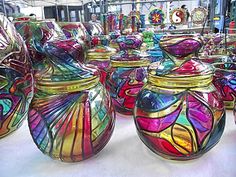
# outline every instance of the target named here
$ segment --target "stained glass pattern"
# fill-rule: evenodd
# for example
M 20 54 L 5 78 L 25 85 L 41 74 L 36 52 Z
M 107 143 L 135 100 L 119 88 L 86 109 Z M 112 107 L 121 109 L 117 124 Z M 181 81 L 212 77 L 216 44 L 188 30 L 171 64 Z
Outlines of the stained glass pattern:
M 196 60 L 190 60 L 185 62 L 178 68 L 172 69 L 168 74 L 160 75 L 153 75 L 155 70 L 152 70 L 148 83 L 141 91 L 138 95 L 135 108 L 135 123 L 137 128 L 138 134 L 141 139 L 152 151 L 165 158 L 177 160 L 189 160 L 199 157 L 211 149 L 219 140 L 223 132 L 225 123 L 225 116 L 224 105 L 215 87 L 211 84 L 212 80 L 212 68 Z M 162 82 L 161 78 L 166 79 L 170 79 L 166 82 L 173 80 L 173 84 L 171 81 L 168 85 Z M 198 81 L 193 82 L 193 79 L 197 80 L 201 79 L 202 83 L 200 86 Z

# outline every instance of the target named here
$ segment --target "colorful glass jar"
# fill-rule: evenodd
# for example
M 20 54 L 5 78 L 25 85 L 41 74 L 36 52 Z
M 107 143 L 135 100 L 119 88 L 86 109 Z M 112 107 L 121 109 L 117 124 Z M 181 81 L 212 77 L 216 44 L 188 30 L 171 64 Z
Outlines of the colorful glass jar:
M 88 158 L 96 154 L 101 150 L 102 150 L 109 140 L 112 134 L 114 126 L 114 113 L 109 95 L 103 86 L 99 83 L 99 77 L 92 71 L 76 61 L 74 57 L 63 48 L 65 41 L 55 41 L 53 42 L 48 42 L 44 48 L 47 58 L 43 69 L 35 75 L 36 85 L 35 83 L 36 91 L 30 107 L 29 117 L 28 121 L 31 134 L 34 141 L 38 148 L 45 154 L 54 159 L 60 159 L 61 161 L 72 162 L 80 161 Z
M 149 74 L 147 83 L 138 94 L 134 114 L 137 131 L 139 136 L 146 146 L 152 150 L 155 153 L 165 158 L 175 160 L 188 160 L 200 157 L 202 155 L 211 149 L 219 140 L 223 132 L 225 124 L 225 115 L 224 104 L 212 82 L 214 71 L 213 66 L 204 63 L 196 59 L 193 59 L 186 61 L 179 67 L 175 67 L 166 72 L 162 70 L 166 68 L 162 63 L 157 62 L 152 64 L 149 69 Z
M 25 45 L 21 37 L 16 31 L 14 27 L 9 20 L 0 13 L 0 139 L 6 136 L 14 131 L 22 125 L 23 120 L 27 117 L 29 105 L 33 96 L 33 79 L 31 62 Z
M 202 37 L 198 34 L 180 34 L 178 35 L 167 35 L 162 37 L 160 41 L 160 47 L 163 51 L 167 57 L 173 60 L 177 66 L 181 65 L 185 60 L 197 55 L 202 46 L 203 42 L 203 41 Z
M 120 36 L 117 40 L 121 51 L 111 57 L 111 68 L 109 71 L 108 76 L 106 82 L 106 87 L 109 91 L 112 98 L 114 108 L 118 112 L 125 115 L 133 115 L 133 110 L 137 94 L 146 82 L 147 71 L 147 67 L 151 62 L 147 59 L 141 57 L 141 52 L 135 49 L 139 49 L 142 43 L 142 38 L 138 35 L 129 35 L 125 36 Z
M 103 84 L 105 84 L 106 76 L 107 78 L 108 69 L 110 65 L 110 57 L 116 53 L 116 49 L 112 48 L 108 46 L 109 42 L 109 38 L 107 35 L 104 35 L 100 36 L 94 36 L 93 39 L 94 42 L 92 42 L 94 46 L 93 48 L 88 50 L 87 53 L 87 59 L 86 63 L 91 64 L 98 68 L 98 69 L 100 72 L 100 82 Z
M 220 94 L 224 102 L 226 108 L 229 109 L 233 109 L 236 95 L 236 63 L 232 62 L 223 62 L 219 63 L 214 63 L 213 65 L 216 69 L 213 82 L 215 86 Z
M 81 39 L 85 44 L 88 49 L 90 47 L 90 43 L 91 39 L 83 24 L 79 22 L 58 22 L 58 23 L 61 28 L 67 39 L 71 39 L 71 38 L 75 39 L 80 42 Z
M 106 15 L 105 21 L 103 21 L 103 26 L 107 28 L 104 28 L 104 31 L 108 32 L 104 34 L 109 34 L 107 33 L 112 32 L 116 30 L 117 28 L 117 14 L 112 12 L 108 12 Z

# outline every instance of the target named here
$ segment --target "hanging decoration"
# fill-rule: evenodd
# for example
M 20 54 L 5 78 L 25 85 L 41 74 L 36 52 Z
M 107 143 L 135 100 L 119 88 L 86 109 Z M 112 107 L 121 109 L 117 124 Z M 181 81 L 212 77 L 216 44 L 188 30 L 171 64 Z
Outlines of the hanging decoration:
M 156 9 L 152 10 L 149 14 L 148 19 L 150 24 L 152 25 L 159 26 L 157 25 L 162 25 L 164 23 L 165 15 L 162 9 Z
M 171 24 L 177 25 L 181 25 L 186 23 L 187 19 L 187 14 L 185 10 L 181 8 L 175 8 L 177 9 L 173 9 L 170 13 L 170 20 Z
M 208 14 L 208 10 L 203 7 L 198 7 L 194 9 L 191 13 L 191 17 L 193 24 L 203 24 L 205 20 L 206 19 Z

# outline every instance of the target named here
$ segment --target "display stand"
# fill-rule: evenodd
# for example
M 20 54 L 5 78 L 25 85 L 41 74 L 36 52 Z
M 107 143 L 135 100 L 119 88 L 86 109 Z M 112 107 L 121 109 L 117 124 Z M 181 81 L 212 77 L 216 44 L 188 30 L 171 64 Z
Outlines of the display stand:
M 79 163 L 65 163 L 53 160 L 41 153 L 34 144 L 28 129 L 27 122 L 16 132 L 10 136 L 0 140 L 0 165 L 1 177 L 71 177 L 214 177 L 236 177 L 236 170 L 235 166 L 236 162 L 236 125 L 234 124 L 233 113 L 232 111 L 227 111 L 227 115 L 225 131 L 220 142 L 209 152 L 200 158 L 192 161 L 184 162 L 171 161 L 161 158 L 148 149 L 140 140 L 136 132 L 133 119 L 117 117 L 115 130 L 110 142 L 107 145 L 97 156 Z

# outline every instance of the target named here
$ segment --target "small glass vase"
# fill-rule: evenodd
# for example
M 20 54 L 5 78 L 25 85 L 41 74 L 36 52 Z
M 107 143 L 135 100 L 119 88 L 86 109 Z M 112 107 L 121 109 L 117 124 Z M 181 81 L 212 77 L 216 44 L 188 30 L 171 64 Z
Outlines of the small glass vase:
M 108 73 L 108 69 L 110 65 L 110 57 L 116 53 L 116 49 L 109 47 L 109 37 L 106 35 L 103 35 L 99 36 L 93 37 L 93 41 L 97 41 L 95 42 L 93 42 L 94 47 L 93 48 L 88 50 L 87 53 L 87 58 L 86 63 L 90 64 L 96 67 L 97 67 L 100 72 L 100 82 L 104 85 L 105 85 L 105 81 Z
M 147 72 L 147 67 L 151 62 L 146 58 L 142 58 L 139 49 L 142 43 L 142 38 L 138 35 L 128 35 L 126 36 L 122 36 L 117 39 L 120 48 L 120 52 L 119 52 L 111 57 L 111 67 L 109 70 L 108 76 L 106 82 L 106 87 L 110 94 L 112 98 L 112 102 L 114 107 L 116 111 L 124 115 L 133 115 L 133 109 L 135 105 L 136 96 L 140 90 L 146 82 Z
M 137 97 L 134 113 L 135 124 L 140 138 L 148 148 L 149 148 L 155 153 L 165 158 L 175 160 L 189 160 L 200 157 L 212 148 L 219 140 L 223 132 L 225 124 L 225 112 L 223 102 L 220 98 L 220 96 L 212 83 L 214 68 L 210 65 L 201 62 L 197 59 L 192 59 L 187 61 L 186 61 L 181 65 L 163 73 L 162 69 L 165 68 L 161 62 L 150 65 L 149 72 L 148 82 L 141 90 Z
M 65 49 L 66 41 L 52 41 L 54 42 L 49 42 L 44 46 L 44 50 L 47 56 L 42 70 L 35 75 L 36 85 L 35 83 L 36 91 L 30 107 L 29 118 L 28 120 L 30 132 L 35 143 L 40 150 L 40 151 L 54 159 L 59 159 L 66 162 L 77 162 L 91 157 L 103 149 L 111 137 L 114 127 L 114 113 L 109 95 L 105 89 L 100 83 L 98 75 L 85 66 L 77 62 L 75 58 Z
M 154 33 L 153 31 L 146 31 L 146 30 L 142 32 L 143 40 L 143 44 L 141 45 L 144 45 L 140 48 L 145 48 L 142 50 L 147 50 L 153 47 L 154 43 L 153 39 Z
M 8 135 L 19 128 L 22 124 L 28 113 L 29 105 L 33 96 L 33 80 L 32 67 L 30 59 L 25 45 L 22 39 L 15 29 L 11 23 L 4 15 L 0 14 L 0 139 Z
M 227 109 L 233 109 L 236 95 L 236 63 L 232 62 L 223 62 L 219 63 L 214 63 L 213 65 L 216 69 L 216 73 L 215 71 L 213 82 L 215 86 L 220 94 L 224 102 L 226 110 Z

